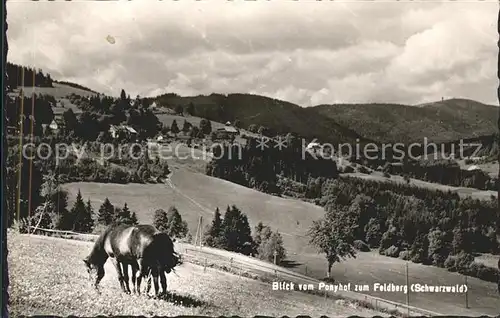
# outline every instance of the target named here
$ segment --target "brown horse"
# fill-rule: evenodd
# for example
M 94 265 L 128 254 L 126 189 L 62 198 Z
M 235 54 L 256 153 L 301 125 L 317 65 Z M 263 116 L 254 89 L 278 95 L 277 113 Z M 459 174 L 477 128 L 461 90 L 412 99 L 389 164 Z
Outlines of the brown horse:
M 134 290 L 140 294 L 140 287 L 142 279 L 147 277 L 150 273 L 157 276 L 152 278 L 156 281 L 155 288 L 157 285 L 159 271 L 154 269 L 160 268 L 168 273 L 178 264 L 179 258 L 175 252 L 173 247 L 173 243 L 169 236 L 165 233 L 160 232 L 151 225 L 141 225 L 133 226 L 122 224 L 109 226 L 102 235 L 101 234 L 95 243 L 91 253 L 83 260 L 96 289 L 104 276 L 104 265 L 109 257 L 118 273 L 118 277 L 122 290 L 127 293 L 130 293 L 128 272 L 128 266 L 132 266 L 132 279 Z M 161 279 L 162 289 L 166 292 L 166 279 Z M 157 287 L 156 294 L 158 295 L 159 291 Z M 137 271 L 139 273 L 136 278 Z

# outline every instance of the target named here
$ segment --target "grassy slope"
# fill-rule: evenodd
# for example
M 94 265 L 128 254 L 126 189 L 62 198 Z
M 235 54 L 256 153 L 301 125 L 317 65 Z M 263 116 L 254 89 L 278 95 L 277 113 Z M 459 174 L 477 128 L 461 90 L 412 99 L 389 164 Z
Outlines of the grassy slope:
M 419 142 L 423 143 L 424 137 L 437 142 L 442 141 L 448 141 L 474 137 L 496 133 L 497 129 L 496 121 L 498 116 L 499 108 L 470 100 L 458 99 L 451 99 L 443 101 L 427 104 L 419 107 L 415 106 L 388 104 L 367 104 L 353 105 L 349 104 L 329 105 L 321 105 L 308 110 L 317 112 L 335 120 L 342 125 L 349 127 L 364 136 L 368 136 L 378 141 L 395 142 Z
M 486 315 L 498 315 L 500 311 L 500 303 L 496 284 L 487 282 L 474 278 L 468 277 L 467 280 L 469 289 L 468 294 L 469 310 L 465 309 L 465 294 L 439 293 L 410 293 L 410 305 L 444 314 L 473 316 Z M 405 261 L 380 255 L 376 251 L 364 253 L 359 253 L 356 259 L 349 259 L 343 262 L 335 264 L 332 269 L 332 275 L 337 281 L 350 282 L 355 284 L 392 283 L 399 285 L 406 284 Z M 464 283 L 464 276 L 439 268 L 409 262 L 409 283 L 452 285 Z M 294 260 L 302 264 L 294 270 L 304 273 L 306 264 L 308 275 L 322 277 L 325 270 L 325 261 L 316 254 L 305 253 L 294 256 Z M 368 294 L 398 302 L 406 303 L 406 295 L 401 293 L 373 292 Z
M 178 276 L 173 274 L 168 275 L 168 289 L 175 295 L 176 303 L 139 297 L 134 295 L 130 296 L 121 293 L 113 266 L 108 261 L 105 266 L 106 275 L 101 283 L 102 293 L 98 296 L 90 286 L 82 260 L 87 255 L 92 247 L 91 243 L 36 236 L 10 234 L 9 239 L 10 298 L 9 310 L 12 316 L 41 314 L 90 316 L 101 315 L 140 315 L 153 316 L 200 315 L 214 316 L 227 315 L 252 316 L 256 315 L 279 316 L 296 316 L 302 314 L 317 316 L 382 315 L 377 312 L 361 308 L 351 308 L 332 301 L 326 304 L 322 297 L 297 292 L 271 291 L 271 287 L 267 284 L 208 268 L 205 273 L 202 267 L 186 263 L 176 269 Z
M 80 113 L 81 111 L 77 106 L 71 103 L 67 97 L 68 96 L 73 93 L 77 95 L 88 97 L 88 96 L 95 95 L 96 93 L 66 85 L 58 83 L 53 83 L 54 88 L 46 87 L 35 87 L 35 94 L 43 94 L 50 95 L 54 97 L 58 103 L 63 103 L 65 107 L 57 106 L 53 108 L 54 113 L 56 116 L 61 114 L 65 111 L 70 108 L 76 113 Z M 27 96 L 31 95 L 33 91 L 33 87 L 22 87 L 25 95 Z M 20 91 L 17 88 L 15 91 L 16 92 Z
M 182 127 L 184 120 L 186 120 L 193 125 L 199 127 L 200 122 L 202 119 L 201 117 L 193 116 L 185 116 L 169 114 L 157 114 L 158 119 L 165 125 L 167 125 L 169 128 L 175 119 L 180 130 Z M 224 126 L 224 124 L 219 122 L 213 121 L 211 121 L 212 130 L 214 130 L 225 127 Z
M 114 205 L 122 206 L 126 202 L 132 210 L 137 212 L 140 221 L 150 223 L 155 210 L 159 208 L 167 209 L 172 205 L 176 206 L 188 223 L 193 235 L 195 234 L 199 216 L 203 216 L 205 226 L 210 221 L 217 206 L 223 214 L 227 205 L 236 204 L 248 217 L 252 227 L 260 221 L 266 224 L 270 224 L 284 235 L 286 246 L 289 250 L 297 252 L 311 251 L 304 236 L 312 221 L 318 219 L 324 214 L 323 209 L 315 205 L 292 199 L 286 199 L 268 195 L 227 181 L 180 169 L 173 172 L 172 179 L 173 188 L 166 184 L 130 184 L 126 185 L 89 183 L 74 183 L 66 184 L 65 188 L 70 192 L 70 199 L 74 200 L 79 188 L 85 200 L 90 199 L 96 211 L 107 196 Z

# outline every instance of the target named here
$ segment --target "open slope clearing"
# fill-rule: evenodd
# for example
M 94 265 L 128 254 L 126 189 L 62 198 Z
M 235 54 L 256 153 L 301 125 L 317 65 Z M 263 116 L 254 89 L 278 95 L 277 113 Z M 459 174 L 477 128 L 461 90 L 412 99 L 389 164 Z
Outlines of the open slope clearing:
M 306 232 L 313 220 L 317 220 L 323 216 L 324 212 L 322 208 L 299 200 L 281 198 L 269 195 L 220 179 L 179 169 L 174 171 L 169 184 L 130 184 L 126 185 L 82 182 L 65 184 L 64 186 L 70 193 L 70 200 L 74 200 L 79 188 L 85 200 L 90 199 L 96 212 L 107 196 L 114 205 L 121 206 L 126 202 L 132 211 L 136 211 L 140 222 L 150 223 L 155 210 L 161 208 L 166 210 L 172 205 L 176 206 L 183 217 L 187 221 L 192 234 L 195 234 L 199 217 L 203 216 L 205 226 L 210 222 L 217 207 L 224 213 L 227 205 L 234 204 L 246 214 L 252 227 L 261 221 L 265 224 L 270 224 L 274 230 L 279 230 L 285 238 L 285 245 L 287 249 L 298 253 L 304 251 L 313 251 L 307 243 Z
M 456 187 L 434 183 L 429 182 L 411 178 L 409 184 L 417 187 L 430 189 L 432 190 L 449 191 L 458 193 L 461 197 L 465 197 L 469 196 L 475 199 L 486 200 L 490 200 L 492 196 L 496 198 L 498 192 L 489 190 L 481 190 L 473 188 L 461 187 Z M 407 184 L 403 177 L 397 175 L 393 175 L 389 178 L 384 177 L 382 173 L 376 171 L 369 175 L 368 174 L 356 173 L 347 173 L 342 175 L 360 178 L 368 180 L 378 181 L 383 182 L 390 182 Z
M 271 285 L 208 268 L 205 272 L 201 266 L 185 263 L 177 268 L 177 275 L 169 274 L 167 278 L 170 294 L 170 301 L 149 299 L 143 296 L 125 295 L 120 290 L 115 270 L 109 261 L 105 265 L 106 274 L 101 283 L 102 294 L 98 295 L 90 285 L 82 259 L 91 251 L 92 243 L 37 236 L 12 234 L 8 237 L 10 281 L 10 302 L 9 311 L 12 316 L 41 314 L 65 316 L 70 315 L 85 316 L 108 315 L 135 315 L 156 316 L 201 315 L 213 316 L 226 315 L 252 316 L 256 315 L 277 316 L 294 316 L 305 314 L 312 316 L 347 316 L 351 315 L 372 316 L 381 314 L 371 310 L 346 306 L 334 301 L 325 301 L 322 297 L 298 292 L 282 291 L 271 291 Z
M 55 87 L 22 87 L 25 96 L 31 96 L 33 92 L 33 88 L 36 94 L 48 95 L 52 96 L 56 99 L 57 103 L 53 108 L 54 113 L 56 116 L 60 115 L 70 108 L 76 113 L 80 113 L 81 111 L 76 105 L 72 104 L 70 100 L 67 97 L 72 94 L 88 97 L 96 94 L 96 93 L 63 84 L 54 82 L 53 85 Z M 20 88 L 13 91 L 18 94 Z

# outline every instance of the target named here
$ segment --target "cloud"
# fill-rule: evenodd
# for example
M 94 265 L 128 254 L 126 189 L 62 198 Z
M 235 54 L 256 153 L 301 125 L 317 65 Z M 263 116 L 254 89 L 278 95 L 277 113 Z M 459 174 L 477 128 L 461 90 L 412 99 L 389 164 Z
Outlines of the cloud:
M 8 19 L 9 61 L 43 68 L 58 79 L 73 81 L 115 96 L 123 88 L 132 95 L 148 95 L 170 92 L 186 95 L 245 92 L 270 96 L 307 106 L 319 104 L 359 102 L 391 102 L 414 104 L 432 101 L 440 98 L 463 97 L 496 104 L 496 61 L 498 52 L 496 26 L 498 4 L 491 2 L 460 3 L 452 2 L 359 3 L 351 2 L 214 1 L 184 2 L 179 1 L 85 2 L 24 2 L 12 0 L 7 5 Z M 108 41 L 109 36 L 115 40 L 113 44 Z

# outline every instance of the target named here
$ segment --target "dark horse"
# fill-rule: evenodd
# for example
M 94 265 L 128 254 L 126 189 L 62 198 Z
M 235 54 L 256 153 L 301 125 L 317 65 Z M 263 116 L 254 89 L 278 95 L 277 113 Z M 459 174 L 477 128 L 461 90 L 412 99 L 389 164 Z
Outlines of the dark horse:
M 157 296 L 159 291 L 157 287 L 158 277 L 159 274 L 165 272 L 169 273 L 179 262 L 179 256 L 174 252 L 173 242 L 167 234 L 159 231 L 151 225 L 141 225 L 133 226 L 122 224 L 109 226 L 98 238 L 90 254 L 84 260 L 89 274 L 96 288 L 104 276 L 104 265 L 109 257 L 118 273 L 118 277 L 122 290 L 127 293 L 130 293 L 128 270 L 128 266 L 132 266 L 132 280 L 134 291 L 140 293 L 141 280 L 148 277 L 150 273 L 153 275 Z M 165 293 L 166 290 L 166 280 L 164 275 L 160 275 L 162 288 Z M 139 275 L 135 274 L 139 271 Z

